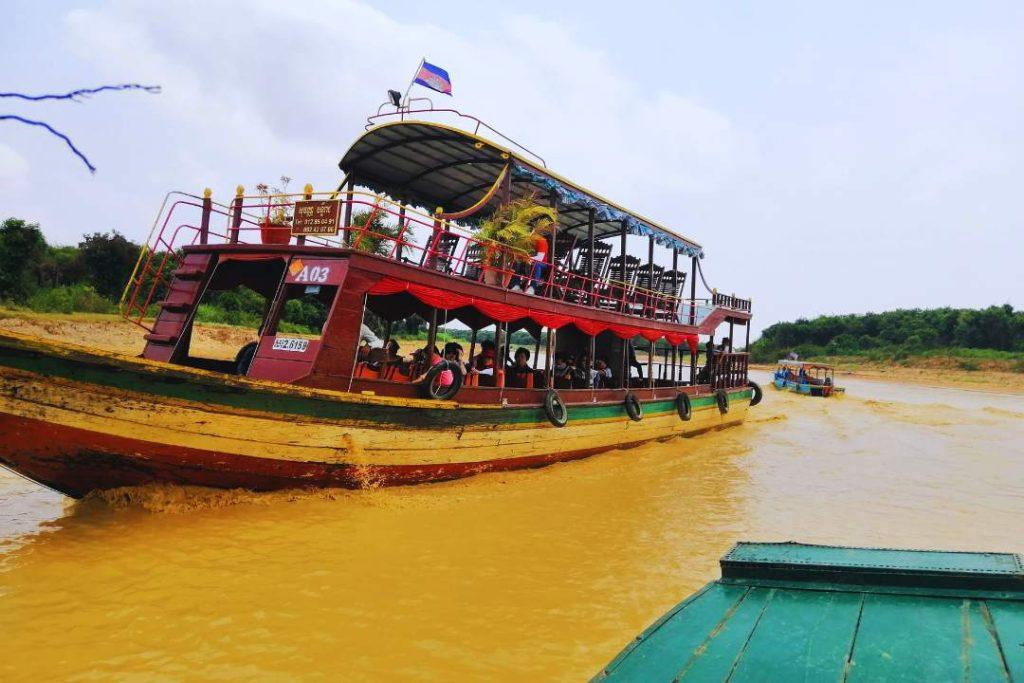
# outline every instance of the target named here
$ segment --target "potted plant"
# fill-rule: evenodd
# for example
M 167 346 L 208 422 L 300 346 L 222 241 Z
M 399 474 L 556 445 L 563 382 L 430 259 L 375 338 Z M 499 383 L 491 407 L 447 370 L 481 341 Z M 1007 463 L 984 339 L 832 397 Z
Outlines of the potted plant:
M 501 205 L 488 218 L 481 220 L 478 236 L 485 245 L 484 260 L 484 283 L 505 287 L 509 278 L 509 266 L 512 261 L 527 261 L 534 252 L 535 236 L 547 233 L 559 218 L 556 209 L 536 203 L 535 195 L 530 194 Z
M 288 244 L 291 238 L 291 222 L 292 218 L 289 212 L 290 205 L 286 206 L 282 204 L 283 199 L 280 195 L 285 195 L 287 186 L 291 179 L 285 176 L 280 177 L 281 187 L 271 187 L 264 183 L 260 183 L 256 187 L 257 191 L 265 198 L 267 203 L 265 216 L 260 225 L 261 243 L 275 245 L 283 245 Z

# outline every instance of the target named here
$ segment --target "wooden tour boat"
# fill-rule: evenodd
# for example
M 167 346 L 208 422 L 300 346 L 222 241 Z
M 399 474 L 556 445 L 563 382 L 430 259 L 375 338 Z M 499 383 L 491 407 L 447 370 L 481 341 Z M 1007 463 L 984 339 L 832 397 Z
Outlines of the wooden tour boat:
M 481 472 L 533 467 L 669 437 L 686 436 L 740 423 L 760 390 L 747 379 L 747 354 L 732 351 L 732 342 L 699 363 L 699 336 L 712 340 L 719 326 L 750 328 L 751 301 L 711 291 L 697 299 L 702 246 L 548 171 L 544 160 L 472 117 L 449 110 L 409 110 L 375 116 L 339 163 L 346 180 L 334 191 L 247 195 L 242 187 L 227 205 L 214 201 L 209 190 L 201 196 L 177 192 L 168 194 L 122 300 L 122 314 L 145 329 L 145 349 L 139 358 L 6 333 L 0 335 L 0 465 L 76 498 L 92 490 L 157 482 L 262 490 L 309 486 L 358 487 L 446 480 Z M 264 301 L 264 315 L 235 359 L 205 358 L 195 351 L 199 305 L 230 292 Z M 536 255 L 484 237 L 479 225 L 516 201 L 542 204 L 558 211 Z M 367 322 L 376 325 L 386 347 L 412 315 L 428 323 L 426 347 L 410 358 L 367 345 Z M 504 363 L 525 333 L 534 340 L 533 367 Z M 469 352 L 441 358 L 427 352 L 461 330 Z M 433 120 L 445 115 L 470 124 L 473 132 Z M 580 361 L 572 372 L 562 372 L 569 355 Z M 480 136 L 481 127 L 491 131 L 500 144 Z
M 779 360 L 773 376 L 773 384 L 776 389 L 782 390 L 786 389 L 804 395 L 820 397 L 844 397 L 846 391 L 844 387 L 834 386 L 834 367 L 823 363 L 788 360 Z

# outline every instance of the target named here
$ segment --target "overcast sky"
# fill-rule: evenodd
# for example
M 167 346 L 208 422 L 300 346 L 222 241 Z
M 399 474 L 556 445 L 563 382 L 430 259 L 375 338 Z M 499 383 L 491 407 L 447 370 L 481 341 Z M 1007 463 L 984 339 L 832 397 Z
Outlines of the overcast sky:
M 77 243 L 82 233 L 114 229 L 142 241 L 167 190 L 213 191 L 226 200 L 237 183 L 250 187 L 284 174 L 325 189 L 341 178 L 336 163 L 390 87 L 403 90 L 422 55 L 451 72 L 455 104 L 543 153 L 551 168 L 702 243 L 708 255 L 703 266 L 712 286 L 755 299 L 755 331 L 774 322 L 826 313 L 879 311 L 899 307 L 1024 305 L 1024 192 L 1021 188 L 1024 152 L 1024 5 L 1018 2 L 728 3 L 556 3 L 406 2 L 6 2 L 0 62 L 0 89 L 37 93 L 119 82 L 160 83 L 163 94 L 103 94 L 83 104 L 0 101 L 0 111 L 44 119 L 71 135 L 99 169 L 93 176 L 59 141 L 36 129 L 0 121 L 0 214 L 39 222 L 51 243 Z

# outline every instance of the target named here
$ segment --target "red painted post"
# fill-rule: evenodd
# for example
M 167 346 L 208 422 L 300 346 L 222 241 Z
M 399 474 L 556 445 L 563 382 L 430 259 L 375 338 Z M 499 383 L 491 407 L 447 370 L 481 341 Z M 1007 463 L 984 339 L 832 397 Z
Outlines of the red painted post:
M 202 213 L 199 240 L 200 244 L 204 245 L 208 244 L 209 238 L 209 227 L 212 210 L 212 203 L 211 196 L 213 191 L 209 188 L 205 188 L 203 196 Z
M 311 200 L 313 197 L 313 188 L 312 184 L 307 183 L 304 188 L 304 200 Z M 300 246 L 304 245 L 306 240 L 305 235 L 301 235 L 297 237 L 296 243 Z
M 239 234 L 242 221 L 242 217 L 244 190 L 243 185 L 238 185 L 236 189 L 236 195 L 233 204 L 233 210 L 232 223 L 229 232 L 229 242 L 236 245 L 239 241 Z

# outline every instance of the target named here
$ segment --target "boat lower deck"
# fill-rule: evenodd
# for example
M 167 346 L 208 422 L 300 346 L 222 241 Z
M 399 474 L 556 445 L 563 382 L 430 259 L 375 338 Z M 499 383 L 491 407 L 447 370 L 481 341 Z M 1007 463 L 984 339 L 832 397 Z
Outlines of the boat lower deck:
M 310 486 L 365 486 L 415 483 L 455 478 L 488 471 L 533 467 L 660 439 L 693 434 L 741 423 L 752 396 L 749 387 L 730 390 L 725 411 L 706 387 L 690 396 L 691 414 L 684 420 L 673 398 L 640 399 L 643 418 L 632 421 L 622 400 L 568 405 L 568 423 L 563 427 L 553 426 L 540 405 L 486 405 L 344 393 L 242 378 L 6 336 L 0 344 L 0 463 L 60 491 L 79 496 L 92 489 L 162 482 L 234 488 L 269 489 Z

